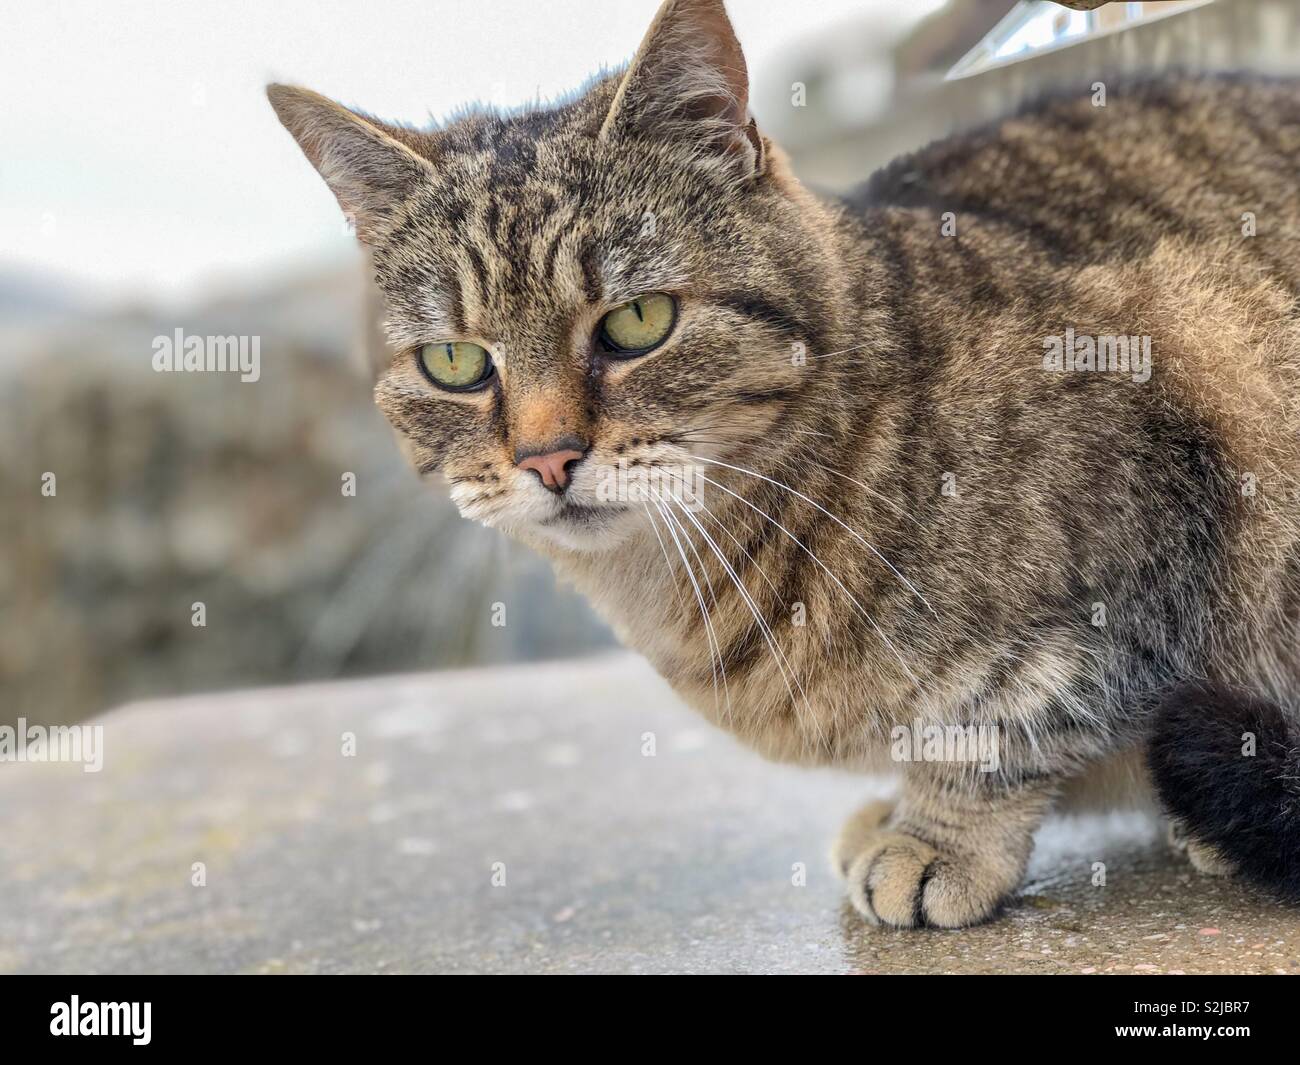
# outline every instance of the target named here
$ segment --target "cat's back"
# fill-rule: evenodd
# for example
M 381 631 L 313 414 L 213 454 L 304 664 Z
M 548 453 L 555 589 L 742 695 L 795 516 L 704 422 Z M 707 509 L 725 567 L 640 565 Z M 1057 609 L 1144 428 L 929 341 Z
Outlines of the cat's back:
M 1108 80 L 1047 96 L 996 122 L 942 139 L 883 168 L 847 199 L 859 212 L 892 207 L 923 207 L 1018 231 L 1031 248 L 1052 260 L 1091 261 L 1113 255 L 1142 253 L 1166 235 L 1204 241 L 1239 235 L 1247 211 L 1285 247 L 1273 261 L 1292 285 L 1300 288 L 1299 226 L 1295 189 L 1300 170 L 1300 81 L 1227 74 Z
M 901 345 L 942 395 L 960 397 L 966 436 L 1002 432 L 1003 419 L 988 413 L 1025 404 L 1039 429 L 1059 442 L 1078 426 L 1126 426 L 1138 433 L 1172 416 L 1187 441 L 1207 433 L 1232 478 L 1261 487 L 1269 506 L 1257 508 L 1249 534 L 1286 555 L 1300 539 L 1300 112 L 1300 81 L 1219 75 L 1106 81 L 1105 97 L 1084 88 L 1043 99 L 1000 121 L 939 141 L 884 168 L 848 199 L 855 228 L 887 268 L 861 281 L 865 300 L 883 281 L 893 320 L 906 322 Z M 1139 344 L 1151 363 L 1118 387 L 1118 373 L 1044 373 L 1045 337 L 1076 348 L 1080 336 L 1098 350 L 1118 336 Z

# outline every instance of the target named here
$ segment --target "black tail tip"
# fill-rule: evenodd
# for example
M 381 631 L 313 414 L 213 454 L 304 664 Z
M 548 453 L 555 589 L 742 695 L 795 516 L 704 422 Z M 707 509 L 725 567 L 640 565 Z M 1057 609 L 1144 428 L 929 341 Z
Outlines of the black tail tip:
M 1279 705 L 1239 690 L 1223 686 L 1197 685 L 1178 690 L 1159 707 L 1149 743 L 1148 760 L 1159 797 L 1169 813 L 1181 820 L 1190 837 L 1209 845 L 1234 864 L 1242 875 L 1291 902 L 1300 903 L 1300 729 Z

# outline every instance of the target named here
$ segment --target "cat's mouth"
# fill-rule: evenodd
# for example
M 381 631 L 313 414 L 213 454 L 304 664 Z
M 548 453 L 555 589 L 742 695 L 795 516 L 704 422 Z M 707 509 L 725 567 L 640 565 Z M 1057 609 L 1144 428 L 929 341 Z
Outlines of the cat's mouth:
M 625 505 L 607 505 L 593 506 L 567 501 L 561 501 L 558 511 L 540 523 L 546 526 L 563 525 L 596 527 L 612 521 L 630 509 Z

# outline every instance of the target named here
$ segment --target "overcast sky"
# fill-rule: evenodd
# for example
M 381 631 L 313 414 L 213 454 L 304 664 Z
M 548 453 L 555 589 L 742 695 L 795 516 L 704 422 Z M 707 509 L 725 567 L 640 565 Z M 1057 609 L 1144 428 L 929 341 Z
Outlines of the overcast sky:
M 345 254 L 350 243 L 334 201 L 275 120 L 261 90 L 269 79 L 302 84 L 388 118 L 423 123 L 475 98 L 507 106 L 572 90 L 600 66 L 621 64 L 634 50 L 656 9 L 655 0 L 125 0 L 6 0 L 0 72 L 0 271 L 76 281 L 102 298 L 185 299 L 212 287 L 233 288 Z M 842 23 L 909 21 L 940 5 L 936 0 L 727 0 L 756 80 L 788 45 Z

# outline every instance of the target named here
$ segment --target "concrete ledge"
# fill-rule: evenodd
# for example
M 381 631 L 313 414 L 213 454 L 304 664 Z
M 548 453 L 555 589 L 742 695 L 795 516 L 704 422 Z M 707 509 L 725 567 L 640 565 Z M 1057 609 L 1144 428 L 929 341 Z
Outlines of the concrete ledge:
M 30 973 L 345 972 L 1300 972 L 1300 918 L 1238 885 L 1201 877 L 1166 851 L 1152 822 L 1119 817 L 1053 823 L 1044 830 L 1025 891 L 1000 922 L 965 932 L 898 933 L 866 928 L 842 901 L 824 854 L 839 821 L 886 782 L 768 765 L 686 711 L 641 660 L 621 654 L 586 661 L 480 672 L 433 674 L 136 704 L 104 716 L 105 766 L 97 775 L 71 765 L 0 765 L 0 802 L 10 817 L 0 840 L 1 970 Z M 204 863 L 206 886 L 191 885 L 195 862 Z M 1106 864 L 1106 886 L 1092 886 L 1097 861 Z M 344 733 L 356 734 L 355 755 L 343 755 Z M 795 862 L 806 866 L 806 886 L 794 886 Z M 655 755 L 644 756 L 645 733 L 654 733 Z

